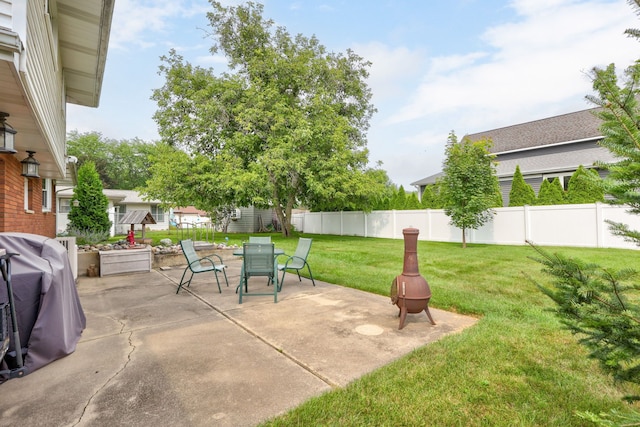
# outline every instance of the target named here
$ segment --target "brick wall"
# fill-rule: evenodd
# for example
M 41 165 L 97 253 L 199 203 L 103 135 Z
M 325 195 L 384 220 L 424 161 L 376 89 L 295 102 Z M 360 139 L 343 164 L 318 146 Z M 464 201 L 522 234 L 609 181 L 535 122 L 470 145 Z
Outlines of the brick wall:
M 56 237 L 55 220 L 55 201 L 50 212 L 42 212 L 42 183 L 41 179 L 28 178 L 28 195 L 29 209 L 25 209 L 25 191 L 24 178 L 21 174 L 22 170 L 22 165 L 15 155 L 7 154 L 0 154 L 0 232 L 20 232 L 36 234 L 52 237 Z M 52 201 L 56 198 L 52 196 Z

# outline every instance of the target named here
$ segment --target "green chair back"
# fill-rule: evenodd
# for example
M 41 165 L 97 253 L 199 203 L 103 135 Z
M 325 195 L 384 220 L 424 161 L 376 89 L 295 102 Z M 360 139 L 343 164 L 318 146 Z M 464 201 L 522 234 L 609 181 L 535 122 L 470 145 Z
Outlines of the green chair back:
M 243 243 L 244 271 L 246 279 L 253 276 L 266 276 L 273 277 L 274 273 L 274 245 L 271 243 Z
M 249 236 L 249 243 L 264 243 L 268 244 L 271 243 L 271 237 L 269 236 Z

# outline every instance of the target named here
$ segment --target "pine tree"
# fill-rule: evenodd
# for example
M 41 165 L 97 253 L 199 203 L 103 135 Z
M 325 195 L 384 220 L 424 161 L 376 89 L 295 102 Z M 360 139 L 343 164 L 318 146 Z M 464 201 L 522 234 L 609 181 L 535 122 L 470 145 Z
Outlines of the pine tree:
M 608 149 L 621 160 L 613 163 L 597 165 L 610 172 L 604 179 L 605 193 L 614 197 L 606 202 L 613 204 L 630 206 L 629 212 L 640 215 L 640 107 L 637 96 L 640 83 L 640 60 L 637 60 L 634 64 L 626 69 L 624 85 L 620 88 L 616 71 L 614 64 L 602 69 L 594 69 L 592 73 L 594 89 L 598 92 L 598 96 L 587 96 L 590 101 L 601 107 L 597 112 L 597 116 L 601 118 L 603 122 L 600 129 L 604 137 L 599 144 Z M 640 246 L 640 230 L 632 230 L 625 224 L 611 221 L 607 221 L 613 234 L 620 236 Z M 638 30 L 627 31 L 631 35 L 640 34 Z
M 533 281 L 539 288 L 556 303 L 555 312 L 569 330 L 580 337 L 580 342 L 591 351 L 590 357 L 599 360 L 602 368 L 611 373 L 618 380 L 640 383 L 640 307 L 637 303 L 640 284 L 631 282 L 638 277 L 639 272 L 629 269 L 625 269 L 615 272 L 576 259 L 568 258 L 558 254 L 551 254 L 536 247 L 540 258 L 536 260 L 545 266 L 545 271 L 555 277 L 552 288 Z
M 390 208 L 396 210 L 402 210 L 406 209 L 407 198 L 406 193 L 403 186 L 401 185 L 398 190 L 394 194 L 392 198 Z
M 571 204 L 579 204 L 600 202 L 604 202 L 604 188 L 602 182 L 602 180 L 596 170 L 588 170 L 581 165 L 580 165 L 578 169 L 574 172 L 569 181 L 567 193 L 567 202 Z
M 439 195 L 439 184 L 437 183 L 435 184 L 427 185 L 424 190 L 422 195 L 421 202 L 421 207 L 425 209 L 442 209 L 442 204 Z
M 565 200 L 564 191 L 560 183 L 559 178 L 556 177 L 550 182 L 546 179 L 542 182 L 536 202 L 536 205 L 555 205 L 564 204 Z
M 618 271 L 562 257 L 558 255 L 552 256 L 537 249 L 542 258 L 538 261 L 544 265 L 544 271 L 553 277 L 552 286 L 537 286 L 556 303 L 556 313 L 565 327 L 580 336 L 580 343 L 590 349 L 590 357 L 597 359 L 604 370 L 610 372 L 616 379 L 640 384 L 640 285 L 637 280 L 639 272 L 626 268 Z M 596 68 L 592 69 L 593 86 L 598 96 L 586 96 L 589 100 L 600 108 L 596 113 L 603 121 L 600 129 L 604 138 L 599 144 L 610 150 L 619 160 L 614 163 L 597 165 L 608 170 L 609 174 L 605 179 L 605 192 L 613 197 L 610 203 L 630 206 L 631 213 L 640 214 L 640 108 L 637 97 L 640 84 L 640 61 L 636 61 L 626 72 L 626 81 L 623 87 L 618 86 L 618 78 L 613 64 L 603 69 Z M 640 425 L 640 413 L 622 414 L 611 410 L 608 414 L 576 413 L 581 417 L 601 425 Z M 612 232 L 640 245 L 640 231 L 630 230 L 626 224 L 610 222 Z M 626 31 L 627 35 L 640 39 L 640 30 L 632 29 Z M 640 0 L 629 2 L 640 13 Z M 628 400 L 640 400 L 640 396 L 630 396 Z
M 103 193 L 103 186 L 98 173 L 93 162 L 89 161 L 81 166 L 78 170 L 78 184 L 74 190 L 71 210 L 68 216 L 69 221 L 68 230 L 71 234 L 78 232 L 108 233 L 111 226 L 107 211 L 108 205 L 108 199 Z
M 534 191 L 530 184 L 526 183 L 520 170 L 519 164 L 517 166 L 513 178 L 509 195 L 509 206 L 515 206 L 534 205 L 536 202 L 536 196 Z
M 405 210 L 416 210 L 421 208 L 421 205 L 416 193 L 415 192 L 411 192 L 406 199 L 405 208 Z

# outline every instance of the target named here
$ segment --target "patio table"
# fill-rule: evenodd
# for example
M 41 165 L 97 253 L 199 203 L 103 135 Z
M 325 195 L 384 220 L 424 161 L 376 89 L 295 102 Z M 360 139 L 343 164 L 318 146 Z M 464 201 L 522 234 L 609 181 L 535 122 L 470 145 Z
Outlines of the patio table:
M 285 253 L 284 249 L 278 248 L 274 248 L 274 260 L 280 255 L 282 255 Z M 241 269 L 240 281 L 238 286 L 236 288 L 236 293 L 238 293 L 239 289 L 243 282 L 244 276 L 244 264 Z M 233 255 L 236 256 L 243 257 L 244 253 L 243 252 L 243 248 L 238 248 L 233 251 Z M 274 267 L 275 286 L 278 286 L 278 280 L 277 267 L 274 261 Z

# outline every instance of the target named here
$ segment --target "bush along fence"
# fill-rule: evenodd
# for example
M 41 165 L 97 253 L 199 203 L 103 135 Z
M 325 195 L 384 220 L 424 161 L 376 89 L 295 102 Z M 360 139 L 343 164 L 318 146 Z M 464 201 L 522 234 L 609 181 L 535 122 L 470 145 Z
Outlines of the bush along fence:
M 600 203 L 590 204 L 540 206 L 527 206 L 495 208 L 494 220 L 476 230 L 467 230 L 466 241 L 470 243 L 516 245 L 525 245 L 527 241 L 546 246 L 605 247 L 631 249 L 637 249 L 636 245 L 610 233 L 607 220 L 625 223 L 632 229 L 640 230 L 640 216 L 628 214 L 628 208 Z M 461 230 L 451 225 L 443 210 L 437 209 L 374 211 L 367 213 L 359 211 L 347 212 L 318 212 L 294 214 L 291 220 L 297 231 L 313 234 L 324 234 L 401 239 L 403 229 L 410 227 L 419 228 L 419 240 L 450 242 L 462 242 Z

